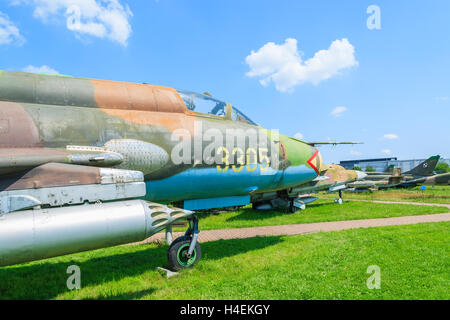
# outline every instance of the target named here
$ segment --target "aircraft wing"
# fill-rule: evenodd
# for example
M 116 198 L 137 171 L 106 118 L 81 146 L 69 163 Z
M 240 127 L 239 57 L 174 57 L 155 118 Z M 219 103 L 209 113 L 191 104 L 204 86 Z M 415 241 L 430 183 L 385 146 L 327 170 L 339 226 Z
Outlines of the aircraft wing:
M 346 145 L 344 144 L 348 145 L 363 144 L 363 142 L 331 142 L 327 141 L 329 142 L 304 142 L 314 147 L 318 145 Z

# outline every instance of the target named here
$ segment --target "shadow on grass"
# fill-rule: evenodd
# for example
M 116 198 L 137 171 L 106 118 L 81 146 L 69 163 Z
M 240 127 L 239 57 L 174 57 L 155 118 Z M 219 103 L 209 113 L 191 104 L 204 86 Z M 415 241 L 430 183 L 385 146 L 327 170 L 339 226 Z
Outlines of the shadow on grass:
M 81 288 L 91 287 L 113 281 L 117 281 L 127 277 L 138 276 L 150 270 L 155 270 L 159 266 L 167 267 L 167 246 L 150 247 L 150 248 L 135 252 L 114 255 L 90 259 L 86 261 L 78 262 L 75 254 L 71 260 L 53 262 L 45 259 L 41 263 L 0 269 L 0 299 L 52 299 L 63 293 L 67 293 L 66 281 L 70 275 L 66 273 L 67 267 L 74 264 L 79 266 L 81 271 Z M 216 260 L 240 254 L 274 245 L 282 241 L 281 237 L 256 237 L 258 238 L 223 240 L 201 244 L 203 256 L 201 261 Z M 113 296 L 103 297 L 107 299 L 131 299 L 140 298 L 153 293 L 157 289 L 148 289 L 141 292 L 131 292 Z
M 267 236 L 265 237 L 258 237 L 243 239 L 217 240 L 217 241 L 202 243 L 202 253 L 205 260 L 217 260 L 239 254 L 245 253 L 251 251 L 263 249 L 267 247 L 275 245 L 283 241 L 281 236 Z
M 251 221 L 264 219 L 271 218 L 284 215 L 289 213 L 286 211 L 288 210 L 284 211 L 282 209 L 278 210 L 269 210 L 267 211 L 255 210 L 251 208 L 243 208 L 245 209 L 241 209 L 239 214 L 235 216 L 227 218 L 226 221 L 230 222 L 235 221 L 245 220 L 246 221 Z
M 100 300 L 98 299 L 104 300 L 102 299 L 109 300 L 138 300 L 143 298 L 154 293 L 157 290 L 153 288 L 149 289 L 146 289 L 129 292 L 123 293 L 121 294 L 108 296 L 100 298 L 96 298 L 84 299 L 87 300 Z
M 329 201 L 320 203 L 307 204 L 306 211 L 298 211 L 295 213 L 291 213 L 286 210 L 281 209 L 277 210 L 269 210 L 267 211 L 255 210 L 251 208 L 245 208 L 240 210 L 241 212 L 237 215 L 226 219 L 227 222 L 238 221 L 251 221 L 267 219 L 273 218 L 285 215 L 299 214 L 308 212 L 308 209 L 317 208 L 321 208 L 319 207 L 326 206 L 335 205 L 334 200 Z

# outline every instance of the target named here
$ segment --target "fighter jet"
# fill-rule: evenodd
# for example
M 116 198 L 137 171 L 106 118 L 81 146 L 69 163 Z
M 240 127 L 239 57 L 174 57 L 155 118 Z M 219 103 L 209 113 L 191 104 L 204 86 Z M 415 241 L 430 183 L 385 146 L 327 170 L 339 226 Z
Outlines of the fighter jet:
M 199 231 L 198 219 L 193 210 L 249 204 L 254 195 L 270 192 L 284 192 L 314 179 L 323 171 L 322 157 L 318 150 L 309 144 L 261 127 L 231 104 L 213 98 L 209 95 L 155 85 L 5 71 L 0 72 L 0 265 L 9 265 L 77 252 L 139 241 L 165 229 L 170 243 L 168 254 L 170 268 L 176 270 L 193 267 L 201 258 L 201 249 L 197 239 Z M 188 219 L 189 224 L 186 235 L 171 242 L 170 226 L 179 219 Z M 168 208 L 168 202 L 177 206 Z
M 403 182 L 396 185 L 394 187 L 402 188 L 407 188 L 424 185 L 436 185 L 441 186 L 450 185 L 450 173 L 444 173 L 440 174 L 437 174 L 432 176 L 414 179 Z
M 423 178 L 432 176 L 435 168 L 439 160 L 440 156 L 439 155 L 433 156 L 424 161 L 414 168 L 404 173 L 401 172 L 400 168 L 393 168 L 392 173 L 388 172 L 367 172 L 367 176 L 364 180 L 352 182 L 347 185 L 350 191 L 374 190 L 390 188 L 400 186 L 410 181 L 415 181 Z
M 289 189 L 276 192 L 255 194 L 252 198 L 253 208 L 259 210 L 269 210 L 281 207 L 288 208 L 290 212 L 294 212 L 298 210 L 304 210 L 307 204 L 313 202 L 319 198 L 309 195 L 320 191 L 334 192 L 338 192 L 339 196 L 335 201 L 337 204 L 343 204 L 342 191 L 346 189 L 348 183 L 364 179 L 368 174 L 357 170 L 347 170 L 341 166 L 333 164 L 324 166 L 320 176 L 306 183 Z M 294 201 L 289 201 L 286 199 L 294 199 Z

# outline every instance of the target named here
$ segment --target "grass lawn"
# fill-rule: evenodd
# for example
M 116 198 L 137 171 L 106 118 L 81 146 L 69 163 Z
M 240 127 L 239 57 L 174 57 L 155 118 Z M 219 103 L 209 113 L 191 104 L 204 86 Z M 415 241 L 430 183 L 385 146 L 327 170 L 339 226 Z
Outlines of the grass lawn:
M 353 192 L 344 192 L 343 198 L 346 199 L 379 200 L 394 201 L 423 202 L 424 203 L 439 203 L 450 204 L 450 186 L 435 186 L 432 188 L 431 186 L 427 186 L 426 190 L 422 191 L 419 186 L 411 189 L 389 189 L 372 192 L 363 192 L 359 193 Z M 322 193 L 320 195 L 321 198 L 334 199 L 336 195 L 332 194 Z
M 297 212 L 293 214 L 281 211 L 261 211 L 253 210 L 250 205 L 234 211 L 215 213 L 202 212 L 197 215 L 200 217 L 200 230 L 207 230 L 229 228 L 237 228 L 259 226 L 264 226 L 307 223 L 318 222 L 347 220 L 391 217 L 449 212 L 449 209 L 442 207 L 436 207 L 398 204 L 384 204 L 364 202 L 345 202 L 341 205 L 335 204 L 333 199 L 320 199 L 315 202 L 307 206 L 306 210 Z M 177 228 L 177 230 L 185 231 L 185 228 Z
M 349 230 L 287 237 L 262 237 L 247 239 L 210 242 L 202 245 L 204 256 L 196 268 L 184 271 L 174 278 L 166 279 L 154 269 L 166 264 L 166 246 L 156 245 L 122 246 L 77 254 L 12 267 L 0 268 L 0 297 L 14 299 L 232 299 L 450 299 L 449 222 L 411 225 Z M 66 288 L 67 266 L 77 264 L 81 269 L 81 290 L 70 291 Z M 366 272 L 369 265 L 378 265 L 381 269 L 381 289 L 367 289 L 366 282 L 369 276 Z

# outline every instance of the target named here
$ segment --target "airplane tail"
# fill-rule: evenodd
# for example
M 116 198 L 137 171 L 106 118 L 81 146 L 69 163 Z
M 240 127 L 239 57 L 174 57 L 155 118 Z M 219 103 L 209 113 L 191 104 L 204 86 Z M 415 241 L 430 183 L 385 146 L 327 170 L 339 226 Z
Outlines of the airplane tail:
M 416 176 L 428 176 L 433 175 L 433 172 L 440 158 L 439 154 L 438 156 L 433 156 L 429 158 L 425 161 L 421 163 L 410 171 L 403 173 L 406 174 L 410 174 Z

